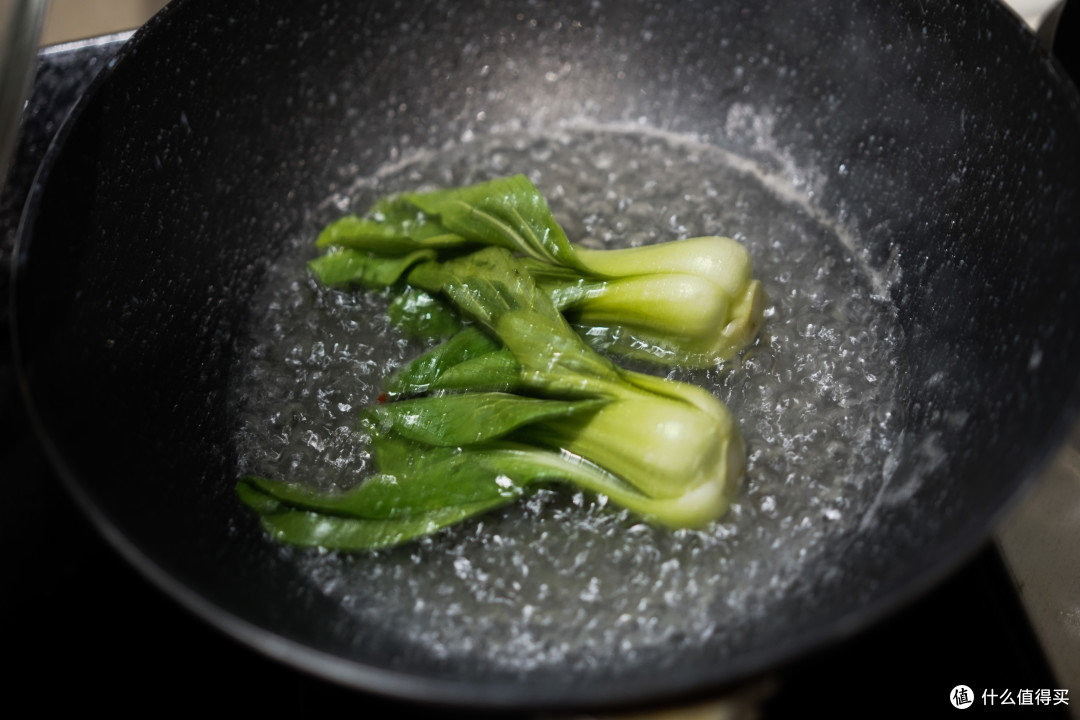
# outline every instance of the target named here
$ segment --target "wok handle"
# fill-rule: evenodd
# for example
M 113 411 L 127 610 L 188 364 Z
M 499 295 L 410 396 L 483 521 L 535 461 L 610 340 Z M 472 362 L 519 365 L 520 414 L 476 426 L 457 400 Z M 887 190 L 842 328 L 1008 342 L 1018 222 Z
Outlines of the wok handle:
M 14 4 L 6 3 L 0 9 L 0 188 L 4 184 L 8 169 L 9 158 L 17 145 L 21 114 L 31 87 L 35 67 L 37 46 L 47 7 L 47 0 L 22 0 Z
M 1038 28 L 1037 35 L 1041 43 L 1051 51 L 1076 85 L 1080 86 L 1080 2 L 1063 0 L 1048 13 Z

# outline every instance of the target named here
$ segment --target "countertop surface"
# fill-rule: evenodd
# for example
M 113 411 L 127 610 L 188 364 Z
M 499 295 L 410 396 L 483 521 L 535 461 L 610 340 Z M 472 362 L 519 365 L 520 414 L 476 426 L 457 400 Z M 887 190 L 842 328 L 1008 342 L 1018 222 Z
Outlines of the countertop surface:
M 1052 464 L 1004 522 L 995 537 L 1013 577 L 1028 614 L 1058 679 L 1074 689 L 1080 687 L 1080 424 L 1077 424 Z M 1055 0 L 1007 0 L 1006 2 L 1034 28 L 1055 4 Z M 1080 718 L 1080 702 L 1074 697 L 1070 707 L 1074 717 Z

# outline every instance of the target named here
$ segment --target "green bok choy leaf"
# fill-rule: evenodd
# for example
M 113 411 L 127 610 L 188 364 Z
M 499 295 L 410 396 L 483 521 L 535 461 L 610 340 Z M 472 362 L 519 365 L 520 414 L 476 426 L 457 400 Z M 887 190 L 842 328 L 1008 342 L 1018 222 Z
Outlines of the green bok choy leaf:
M 353 282 L 371 286 L 376 277 L 385 287 L 399 281 L 417 286 L 409 268 L 433 256 L 444 261 L 481 246 L 502 247 L 514 253 L 571 321 L 582 328 L 609 328 L 607 348 L 616 353 L 667 365 L 708 367 L 728 359 L 753 340 L 762 321 L 766 299 L 760 282 L 753 278 L 749 253 L 739 243 L 725 237 L 703 237 L 621 250 L 595 250 L 571 243 L 537 188 L 522 174 L 461 188 L 392 196 L 379 200 L 365 217 L 346 216 L 324 228 L 316 243 L 330 252 L 312 262 L 312 270 L 328 285 L 346 285 Z
M 410 282 L 446 299 L 474 324 L 393 374 L 385 383 L 390 401 L 368 409 L 361 420 L 370 435 L 377 474 L 345 493 L 327 493 L 293 484 L 248 477 L 237 485 L 240 498 L 259 513 L 266 530 L 283 542 L 343 549 L 371 549 L 399 544 L 511 502 L 541 483 L 565 484 L 606 496 L 614 503 L 658 523 L 677 528 L 702 526 L 724 514 L 744 470 L 745 458 L 741 438 L 728 409 L 708 392 L 695 386 L 623 370 L 592 350 L 568 324 L 548 295 L 507 248 L 490 248 L 444 262 L 422 261 L 410 272 Z

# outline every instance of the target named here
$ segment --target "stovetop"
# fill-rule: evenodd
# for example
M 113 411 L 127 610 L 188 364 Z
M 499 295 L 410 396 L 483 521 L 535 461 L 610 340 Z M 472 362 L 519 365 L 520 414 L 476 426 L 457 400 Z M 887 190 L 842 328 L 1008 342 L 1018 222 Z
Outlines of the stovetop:
M 8 274 L 21 207 L 49 141 L 78 96 L 126 37 L 112 36 L 43 50 L 17 156 L 0 199 L 0 479 L 6 492 L 0 540 L 8 555 L 0 624 L 0 644 L 17 669 L 5 671 L 6 688 L 23 697 L 33 697 L 45 707 L 135 709 L 147 703 L 180 710 L 219 707 L 275 712 L 347 709 L 377 716 L 414 710 L 474 717 L 468 710 L 423 707 L 342 688 L 273 662 L 209 627 L 151 585 L 113 551 L 76 506 L 52 470 L 32 430 L 18 394 L 8 331 Z M 1067 686 L 1054 677 L 995 544 L 990 543 L 937 588 L 878 626 L 717 696 L 736 699 L 729 705 L 710 704 L 709 711 L 747 710 L 744 697 L 761 701 L 752 707 L 763 717 L 786 717 L 815 707 L 837 712 L 952 712 L 948 694 L 959 684 L 981 691 L 1059 689 Z M 1040 717 L 1068 717 L 1067 705 L 1034 706 Z M 968 711 L 1010 710 L 1007 706 L 986 707 L 977 701 Z M 531 713 L 505 713 L 506 717 L 537 717 Z

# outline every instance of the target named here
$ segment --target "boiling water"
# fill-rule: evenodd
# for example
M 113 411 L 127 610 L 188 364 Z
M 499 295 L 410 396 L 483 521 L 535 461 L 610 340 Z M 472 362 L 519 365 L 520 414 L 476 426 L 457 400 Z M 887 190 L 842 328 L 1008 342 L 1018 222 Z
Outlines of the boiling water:
M 728 235 L 746 244 L 771 302 L 757 343 L 722 369 L 669 374 L 708 388 L 731 408 L 743 432 L 748 455 L 747 477 L 728 515 L 705 531 L 674 531 L 653 527 L 595 497 L 569 491 L 542 490 L 524 501 L 397 549 L 356 555 L 284 548 L 281 552 L 347 611 L 400 634 L 399 640 L 442 659 L 468 656 L 493 668 L 515 670 L 630 662 L 651 649 L 703 642 L 767 615 L 804 573 L 822 573 L 820 558 L 869 517 L 893 464 L 899 422 L 894 410 L 896 336 L 892 311 L 838 232 L 819 220 L 791 186 L 740 158 L 691 140 L 618 128 L 570 127 L 546 133 L 491 133 L 398 162 L 312 210 L 312 231 L 346 211 L 363 212 L 377 196 L 398 191 L 462 185 L 522 171 L 545 193 L 570 238 L 598 246 L 636 245 L 704 235 Z M 386 321 L 384 296 L 322 288 L 306 272 L 313 237 L 302 237 L 272 270 L 255 306 L 253 335 L 234 378 L 241 474 L 252 473 L 331 488 L 351 487 L 370 472 L 369 457 L 357 427 L 357 411 L 380 395 L 380 379 L 425 348 L 395 335 Z

